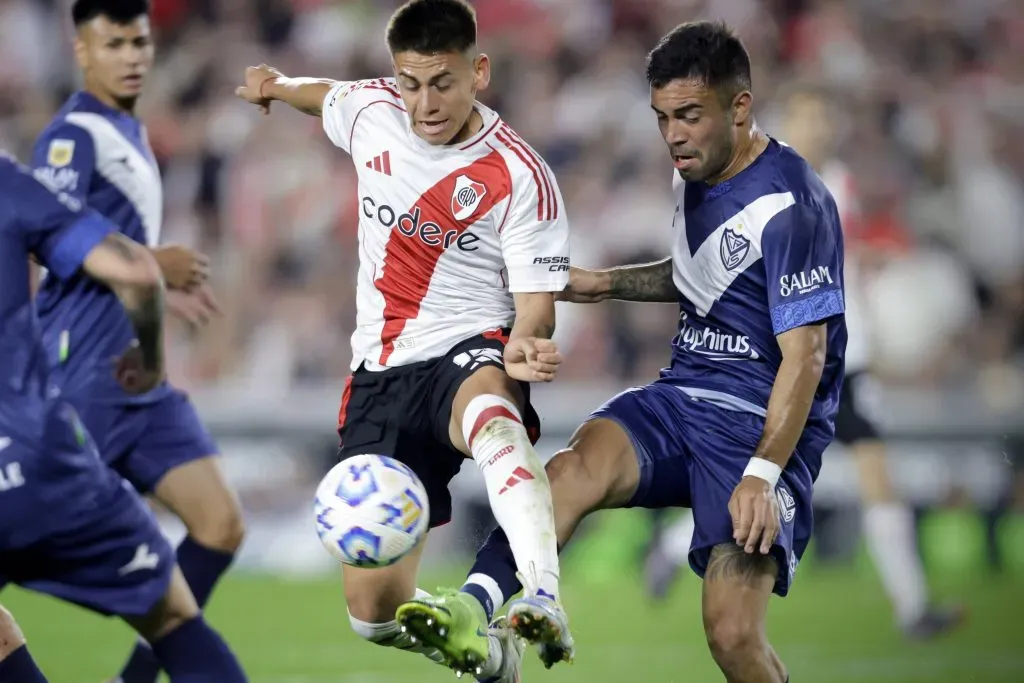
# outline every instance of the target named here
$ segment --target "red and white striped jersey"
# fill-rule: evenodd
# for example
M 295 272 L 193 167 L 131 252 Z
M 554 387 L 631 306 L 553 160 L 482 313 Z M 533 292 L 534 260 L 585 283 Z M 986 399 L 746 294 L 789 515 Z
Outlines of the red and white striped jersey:
M 382 369 L 440 357 L 462 340 L 494 328 L 511 325 L 515 315 L 512 292 L 558 292 L 567 285 L 569 272 L 569 229 L 559 188 L 547 164 L 493 111 L 479 103 L 475 105 L 484 122 L 479 133 L 459 145 L 433 146 L 414 135 L 394 78 L 340 82 L 329 91 L 323 104 L 323 129 L 334 144 L 350 154 L 358 171 L 359 269 L 357 280 L 357 326 L 352 338 L 352 368 Z

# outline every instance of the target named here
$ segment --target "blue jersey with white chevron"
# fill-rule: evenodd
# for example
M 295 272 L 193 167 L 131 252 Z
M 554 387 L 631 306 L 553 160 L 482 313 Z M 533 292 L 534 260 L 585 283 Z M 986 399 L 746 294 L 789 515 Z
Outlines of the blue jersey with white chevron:
M 142 244 L 155 246 L 159 239 L 163 207 L 160 174 L 143 126 L 134 116 L 110 108 L 85 91 L 71 97 L 40 136 L 33 150 L 33 166 L 37 175 L 56 188 L 79 199 L 117 225 L 122 233 Z M 88 393 L 89 399 L 121 403 L 146 403 L 161 399 L 168 391 L 166 384 L 143 396 L 130 396 L 114 381 L 111 359 L 123 353 L 133 338 L 132 326 L 113 291 L 83 275 L 66 282 L 47 275 L 36 298 L 45 347 L 53 369 L 53 379 L 69 397 Z
M 825 368 L 813 402 L 802 443 L 826 443 L 832 438 L 842 379 L 847 335 L 844 318 L 843 265 L 844 254 L 840 219 L 833 197 L 805 160 L 788 147 L 771 139 L 767 148 L 748 168 L 717 186 L 675 179 L 676 212 L 674 217 L 673 278 L 681 299 L 678 333 L 673 341 L 672 364 L 662 372 L 662 381 L 674 383 L 687 393 L 732 408 L 763 415 L 783 356 L 776 336 L 800 326 L 826 323 L 828 344 Z M 820 462 L 807 464 L 817 474 Z M 807 453 L 820 453 L 820 448 L 807 448 Z

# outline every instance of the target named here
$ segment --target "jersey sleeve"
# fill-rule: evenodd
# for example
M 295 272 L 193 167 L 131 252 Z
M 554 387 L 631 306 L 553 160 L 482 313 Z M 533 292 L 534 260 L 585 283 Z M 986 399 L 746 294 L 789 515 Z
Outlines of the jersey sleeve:
M 351 154 L 351 142 L 356 119 L 361 111 L 369 104 L 379 101 L 390 101 L 400 107 L 401 98 L 394 80 L 379 78 L 355 81 L 339 81 L 329 90 L 324 100 L 321 114 L 324 131 L 333 144 Z
M 64 191 L 48 186 L 46 179 L 37 179 L 28 169 L 16 164 L 4 162 L 3 177 L 4 201 L 8 204 L 15 228 L 24 235 L 28 249 L 38 257 L 42 265 L 59 278 L 66 279 L 77 273 L 88 254 L 110 233 L 116 231 L 115 226 L 94 211 L 85 208 L 81 201 Z
M 528 172 L 515 179 L 507 216 L 500 229 L 501 248 L 507 271 L 509 292 L 561 292 L 569 282 L 570 255 L 569 251 L 570 235 L 562 197 L 554 175 L 543 161 L 537 157 L 538 173 Z
M 778 335 L 795 328 L 820 323 L 845 312 L 842 276 L 843 253 L 842 236 L 837 216 L 831 216 L 797 203 L 779 214 L 768 223 L 762 236 L 761 244 L 766 274 L 769 306 L 774 333 Z
M 96 158 L 93 138 L 89 132 L 73 124 L 65 122 L 44 132 L 37 140 L 33 149 L 31 165 L 37 178 L 44 180 L 48 186 L 82 200 L 86 199 L 95 168 Z

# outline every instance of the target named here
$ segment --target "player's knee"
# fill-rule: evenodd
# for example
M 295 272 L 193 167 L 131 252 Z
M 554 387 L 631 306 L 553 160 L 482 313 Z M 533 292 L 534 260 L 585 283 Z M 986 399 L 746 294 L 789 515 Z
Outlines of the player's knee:
M 762 623 L 748 615 L 735 610 L 731 612 L 705 616 L 705 630 L 708 644 L 715 659 L 719 661 L 741 659 L 761 650 L 765 646 Z
M 24 637 L 12 615 L 7 609 L 0 605 L 0 660 L 4 659 L 20 647 L 26 643 Z
M 566 448 L 556 453 L 545 467 L 551 486 L 553 499 L 559 504 L 571 504 L 582 515 L 603 507 L 608 494 L 608 486 L 601 475 L 578 449 Z
M 584 461 L 579 452 L 571 448 L 567 448 L 557 452 L 548 462 L 545 467 L 548 478 L 552 484 L 578 480 L 587 475 Z
M 235 553 L 241 545 L 245 535 L 245 527 L 244 520 L 240 507 L 235 501 L 230 504 L 218 505 L 218 509 L 211 514 L 203 515 L 201 519 L 189 526 L 189 534 L 197 541 L 203 545 L 227 553 Z

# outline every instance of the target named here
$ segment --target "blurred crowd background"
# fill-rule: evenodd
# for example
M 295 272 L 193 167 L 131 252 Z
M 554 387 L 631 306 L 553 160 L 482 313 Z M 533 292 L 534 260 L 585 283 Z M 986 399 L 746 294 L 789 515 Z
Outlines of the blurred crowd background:
M 880 257 L 872 304 L 876 364 L 900 382 L 984 382 L 996 401 L 1021 393 L 1018 361 L 1024 338 L 1024 13 L 1019 3 L 991 0 L 477 0 L 482 47 L 494 60 L 494 79 L 482 97 L 543 154 L 557 173 L 573 224 L 575 261 L 598 266 L 667 252 L 670 171 L 648 102 L 643 70 L 645 53 L 667 29 L 683 20 L 712 17 L 726 20 L 740 33 L 752 55 L 758 117 L 763 128 L 782 137 L 785 89 L 795 82 L 814 83 L 835 97 L 835 152 L 855 177 L 861 215 L 847 222 L 848 240 Z M 351 79 L 391 73 L 382 31 L 396 0 L 156 0 L 153 9 L 159 56 L 140 110 L 165 175 L 167 203 L 164 240 L 200 245 L 216 258 L 216 283 L 227 315 L 199 336 L 180 334 L 174 346 L 174 379 L 188 386 L 230 381 L 262 390 L 344 377 L 350 360 L 347 339 L 354 323 L 355 176 L 349 160 L 317 131 L 317 121 L 279 107 L 266 119 L 232 95 L 246 65 L 267 61 L 289 74 Z M 67 3 L 59 0 L 0 0 L 0 144 L 26 157 L 32 140 L 76 83 Z M 560 337 L 569 348 L 565 378 L 591 378 L 597 373 L 630 382 L 648 377 L 665 362 L 675 317 L 658 307 L 611 307 L 565 311 Z
M 779 137 L 793 124 L 786 97 L 796 83 L 820 88 L 831 101 L 832 132 L 821 155 L 845 165 L 847 250 L 859 260 L 872 363 L 884 385 L 912 390 L 917 398 L 969 392 L 973 406 L 1024 417 L 1024 6 L 1014 0 L 477 0 L 481 47 L 494 60 L 492 87 L 480 95 L 547 158 L 559 180 L 573 226 L 575 263 L 602 266 L 660 257 L 668 251 L 671 169 L 651 111 L 643 73 L 645 52 L 675 23 L 702 18 L 723 18 L 740 33 L 752 56 L 759 125 Z M 213 387 L 269 397 L 314 387 L 336 397 L 349 366 L 356 265 L 356 176 L 350 160 L 319 131 L 319 121 L 276 106 L 266 118 L 232 95 L 247 65 L 268 62 L 288 74 L 353 79 L 391 74 L 382 32 L 397 0 L 154 0 L 157 63 L 139 110 L 164 173 L 166 205 L 163 241 L 198 245 L 214 258 L 214 281 L 225 315 L 200 332 L 177 326 L 172 339 L 172 379 L 198 394 Z M 0 0 L 0 144 L 27 159 L 32 140 L 76 83 L 68 6 L 63 0 Z M 613 388 L 649 379 L 666 363 L 677 317 L 671 307 L 613 305 L 559 308 L 559 337 L 567 358 L 559 384 L 602 382 Z M 992 433 L 998 462 L 1013 460 L 1016 448 L 999 433 Z M 337 398 L 331 398 L 321 422 L 328 436 Z M 1009 467 L 996 468 L 996 482 L 1009 481 Z

